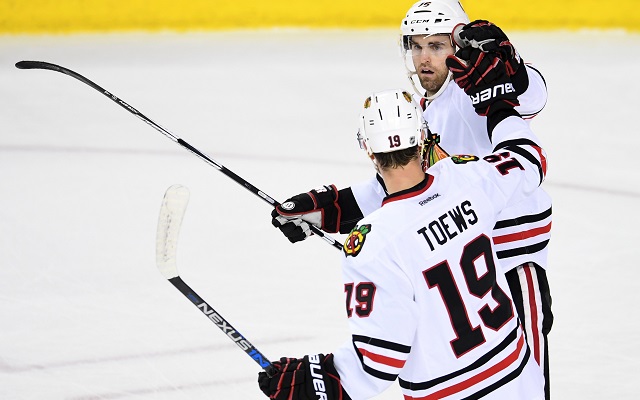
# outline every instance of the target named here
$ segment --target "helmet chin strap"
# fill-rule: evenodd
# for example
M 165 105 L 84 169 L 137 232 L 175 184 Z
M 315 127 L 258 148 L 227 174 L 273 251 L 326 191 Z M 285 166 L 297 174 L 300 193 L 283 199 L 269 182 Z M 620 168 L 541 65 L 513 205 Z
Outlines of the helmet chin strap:
M 445 90 L 452 78 L 452 74 L 449 70 L 447 77 L 443 83 L 438 91 L 434 94 L 430 96 L 425 96 L 426 91 L 421 85 L 416 83 L 417 78 L 415 81 L 412 77 L 418 73 L 416 72 L 407 71 L 407 76 L 415 92 L 423 98 L 429 102 L 436 98 Z

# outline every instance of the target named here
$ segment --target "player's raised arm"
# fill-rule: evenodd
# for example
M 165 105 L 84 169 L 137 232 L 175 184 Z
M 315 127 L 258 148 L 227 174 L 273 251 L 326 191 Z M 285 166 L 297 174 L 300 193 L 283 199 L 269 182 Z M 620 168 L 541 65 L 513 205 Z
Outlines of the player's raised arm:
M 493 153 L 482 159 L 492 165 L 499 174 L 492 174 L 499 179 L 493 179 L 498 192 L 503 194 L 506 202 L 515 203 L 533 192 L 543 182 L 546 172 L 546 156 L 544 150 L 540 147 L 538 139 L 514 108 L 519 104 L 516 91 L 508 72 L 509 68 L 494 51 L 486 53 L 477 48 L 465 47 L 447 59 L 447 64 L 452 72 L 454 80 L 469 96 L 477 113 L 487 117 L 487 131 L 494 148 Z M 491 194 L 492 189 L 487 191 Z

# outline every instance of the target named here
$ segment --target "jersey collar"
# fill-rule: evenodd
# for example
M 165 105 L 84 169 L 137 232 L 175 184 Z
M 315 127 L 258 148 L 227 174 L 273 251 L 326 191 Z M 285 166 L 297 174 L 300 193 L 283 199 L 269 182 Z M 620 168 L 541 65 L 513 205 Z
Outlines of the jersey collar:
M 433 182 L 434 178 L 433 176 L 425 173 L 425 178 L 419 183 L 413 187 L 392 194 L 385 197 L 382 202 L 382 206 L 395 201 L 402 200 L 414 197 L 420 195 L 429 189 Z

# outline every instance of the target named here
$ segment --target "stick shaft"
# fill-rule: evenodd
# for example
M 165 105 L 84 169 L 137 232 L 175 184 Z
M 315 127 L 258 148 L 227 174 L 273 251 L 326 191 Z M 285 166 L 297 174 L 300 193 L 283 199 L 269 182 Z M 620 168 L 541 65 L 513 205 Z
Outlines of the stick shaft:
M 220 329 L 239 347 L 267 372 L 268 376 L 273 376 L 276 370 L 269 360 L 238 331 L 212 307 L 199 296 L 178 276 L 168 280 L 206 316 Z
M 177 136 L 150 119 L 133 107 L 113 94 L 82 75 L 67 68 L 51 63 L 39 61 L 21 61 L 15 64 L 18 69 L 42 69 L 55 71 L 72 77 L 88 85 L 104 95 L 170 139 L 175 142 L 227 176 L 246 189 L 273 207 L 279 206 L 278 202 L 264 192 L 260 190 L 238 175 Z M 313 225 L 309 224 L 311 231 L 331 245 L 341 251 L 342 247 L 336 240 Z

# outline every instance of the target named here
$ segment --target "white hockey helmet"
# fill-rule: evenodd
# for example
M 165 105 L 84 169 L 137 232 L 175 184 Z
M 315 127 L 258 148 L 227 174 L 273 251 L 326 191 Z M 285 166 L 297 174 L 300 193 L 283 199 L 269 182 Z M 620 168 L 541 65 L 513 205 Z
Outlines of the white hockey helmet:
M 373 159 L 373 153 L 386 153 L 423 145 L 426 131 L 426 124 L 422 114 L 422 110 L 409 93 L 400 89 L 383 91 L 371 94 L 365 101 L 363 110 L 360 116 L 360 123 L 357 137 L 361 148 Z
M 451 34 L 455 26 L 459 24 L 468 24 L 470 21 L 461 4 L 458 0 L 433 0 L 431 1 L 421 1 L 414 4 L 407 12 L 406 17 L 402 20 L 401 29 L 404 45 L 404 37 L 423 34 L 427 36 L 438 34 Z
M 405 67 L 408 73 L 408 77 L 412 85 L 418 94 L 424 97 L 424 89 L 420 90 L 420 83 L 416 81 L 416 73 L 411 54 L 410 39 L 412 35 L 422 35 L 427 36 L 444 34 L 450 35 L 455 27 L 461 24 L 466 26 L 470 21 L 461 4 L 458 0 L 433 0 L 431 1 L 421 1 L 416 3 L 407 11 L 406 16 L 402 21 L 401 26 L 401 49 Z M 437 93 L 429 97 L 425 97 L 428 101 L 436 98 L 446 87 L 451 76 L 450 73 L 448 78 Z M 456 44 L 453 40 L 452 45 Z

